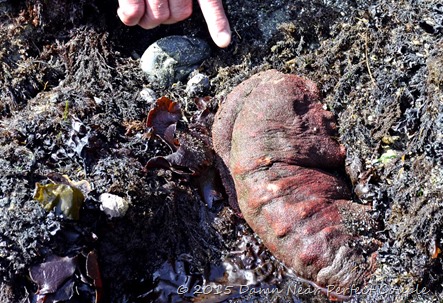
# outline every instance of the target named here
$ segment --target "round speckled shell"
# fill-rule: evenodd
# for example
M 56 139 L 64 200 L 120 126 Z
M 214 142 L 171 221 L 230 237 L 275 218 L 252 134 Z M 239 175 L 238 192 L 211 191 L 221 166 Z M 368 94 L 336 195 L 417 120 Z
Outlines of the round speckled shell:
M 291 268 L 301 277 L 324 288 L 360 286 L 371 270 L 369 263 L 358 248 L 359 239 L 350 233 L 347 226 L 354 222 L 365 224 L 370 221 L 367 212 L 367 207 L 351 201 L 351 194 L 346 182 L 335 172 L 343 171 L 345 150 L 333 137 L 336 133 L 336 125 L 332 113 L 325 111 L 320 103 L 316 86 L 312 81 L 293 75 L 286 75 L 274 70 L 270 70 L 255 75 L 239 85 L 229 94 L 216 115 L 212 131 L 214 148 L 218 156 L 217 164 L 232 206 L 237 202 L 244 218 L 273 254 Z

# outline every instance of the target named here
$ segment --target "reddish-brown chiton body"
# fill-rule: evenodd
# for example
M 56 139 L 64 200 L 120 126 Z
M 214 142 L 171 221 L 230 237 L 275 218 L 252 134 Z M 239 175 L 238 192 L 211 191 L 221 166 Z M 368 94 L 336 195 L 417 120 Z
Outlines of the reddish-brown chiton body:
M 347 183 L 337 172 L 344 170 L 345 149 L 335 140 L 336 124 L 332 114 L 321 107 L 317 87 L 312 81 L 293 75 L 286 75 L 274 70 L 257 74 L 240 84 L 229 94 L 216 115 L 213 127 L 213 144 L 218 157 L 218 166 L 231 203 L 237 201 L 244 218 L 272 253 L 290 267 L 302 278 L 310 281 L 323 288 L 348 294 L 350 288 L 360 286 L 371 272 L 370 255 L 374 249 L 363 249 L 358 237 L 350 232 L 349 226 L 366 224 L 370 221 L 367 213 L 368 207 L 351 201 L 351 193 Z

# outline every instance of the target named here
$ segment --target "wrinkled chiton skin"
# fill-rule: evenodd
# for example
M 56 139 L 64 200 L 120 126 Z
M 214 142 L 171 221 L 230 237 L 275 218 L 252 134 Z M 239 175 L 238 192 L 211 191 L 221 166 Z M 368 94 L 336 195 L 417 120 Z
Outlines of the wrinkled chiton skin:
M 370 262 L 361 252 L 358 242 L 358 237 L 351 234 L 346 222 L 365 224 L 370 221 L 367 213 L 368 207 L 351 201 L 351 193 L 346 181 L 336 173 L 344 168 L 345 149 L 333 137 L 336 133 L 336 125 L 332 113 L 325 111 L 320 103 L 316 86 L 312 81 L 293 75 L 285 75 L 273 69 L 255 75 L 239 85 L 229 94 L 216 115 L 212 131 L 214 148 L 218 156 L 218 165 L 231 205 L 237 200 L 243 217 L 274 255 L 294 270 L 296 274 L 320 287 L 331 290 L 360 286 L 371 272 Z

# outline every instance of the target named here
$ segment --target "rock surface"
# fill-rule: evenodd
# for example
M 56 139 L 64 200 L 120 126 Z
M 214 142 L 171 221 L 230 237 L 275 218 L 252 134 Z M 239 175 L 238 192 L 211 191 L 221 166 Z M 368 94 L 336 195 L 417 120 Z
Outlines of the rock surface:
M 186 88 L 185 90 L 189 97 L 190 96 L 195 96 L 202 95 L 208 92 L 210 87 L 210 81 L 208 76 L 200 73 L 196 73 L 195 75 L 191 75 L 189 80 L 187 83 Z
M 237 199 L 244 218 L 273 254 L 288 265 L 301 277 L 310 281 L 323 288 L 336 289 L 339 294 L 347 295 L 346 288 L 360 286 L 372 270 L 368 261 L 358 248 L 359 240 L 348 228 L 354 222 L 364 225 L 370 222 L 366 206 L 350 201 L 351 194 L 346 182 L 336 173 L 344 167 L 345 150 L 334 138 L 336 125 L 332 113 L 322 110 L 316 86 L 313 82 L 294 75 L 285 75 L 273 69 L 256 75 L 237 86 L 229 95 L 216 116 L 213 128 L 213 140 L 214 148 L 220 157 L 218 165 L 232 205 Z
M 208 44 L 201 39 L 183 36 L 178 36 L 174 35 L 160 39 L 148 47 L 141 59 L 141 68 L 147 75 L 149 81 L 153 84 L 165 87 L 169 86 L 178 81 L 182 81 L 206 59 L 210 54 L 210 48 Z

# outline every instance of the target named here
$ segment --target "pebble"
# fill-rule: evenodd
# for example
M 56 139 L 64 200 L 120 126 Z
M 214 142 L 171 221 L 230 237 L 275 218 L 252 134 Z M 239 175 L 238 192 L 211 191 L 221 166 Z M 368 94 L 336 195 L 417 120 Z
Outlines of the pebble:
M 204 95 L 209 89 L 210 88 L 210 84 L 209 77 L 206 75 L 199 73 L 198 73 L 193 76 L 190 79 L 187 83 L 186 89 L 185 90 L 189 97 L 190 96 Z
M 104 193 L 100 195 L 99 200 L 101 202 L 100 209 L 104 212 L 111 218 L 118 217 L 124 217 L 129 207 L 129 202 L 125 199 L 119 196 L 112 194 L 108 193 Z
M 140 92 L 140 96 L 148 105 L 152 105 L 158 98 L 158 97 L 155 91 L 149 88 L 143 88 Z
M 150 83 L 156 85 L 163 87 L 167 87 L 178 81 L 182 81 L 193 71 L 199 67 L 202 62 L 210 56 L 210 47 L 206 42 L 198 38 L 194 38 L 185 36 L 170 36 L 161 39 L 149 46 L 142 56 L 140 64 L 142 70 L 145 72 Z

